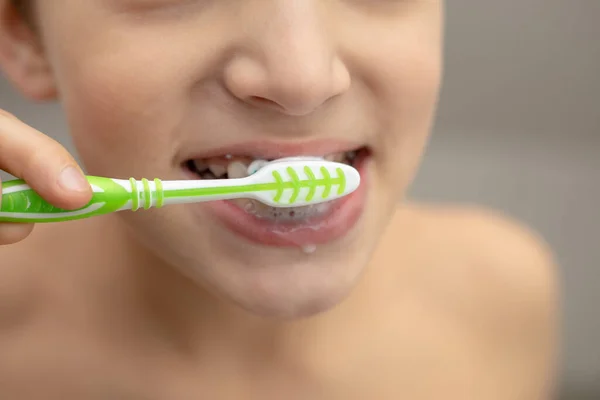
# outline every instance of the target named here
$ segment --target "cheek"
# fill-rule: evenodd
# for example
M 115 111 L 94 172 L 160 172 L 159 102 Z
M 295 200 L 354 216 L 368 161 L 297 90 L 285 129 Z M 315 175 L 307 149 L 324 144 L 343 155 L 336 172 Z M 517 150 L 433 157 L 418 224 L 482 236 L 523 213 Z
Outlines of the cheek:
M 157 160 L 170 154 L 180 117 L 177 97 L 164 92 L 167 86 L 160 76 L 149 74 L 145 76 L 134 75 L 127 72 L 99 68 L 95 68 L 88 73 L 79 71 L 70 78 L 66 87 L 64 106 L 72 131 L 73 140 L 87 169 L 104 173 L 118 173 L 124 170 L 129 174 L 141 173 L 145 171 L 136 169 L 142 165 L 132 165 L 134 160 L 149 158 Z M 157 165 L 165 165 L 164 161 Z
M 405 186 L 411 179 L 419 162 L 432 125 L 438 97 L 442 70 L 442 44 L 440 10 L 432 1 L 431 5 L 417 3 L 413 6 L 407 5 L 406 13 L 383 23 L 370 25 L 369 30 L 377 34 L 370 36 L 354 36 L 353 47 L 348 50 L 360 81 L 364 83 L 368 94 L 372 99 L 369 110 L 381 124 L 381 129 L 376 137 L 375 149 L 379 149 L 378 166 L 380 178 L 385 180 L 385 184 L 394 187 Z
M 61 61 L 57 65 L 56 75 L 63 105 L 72 131 L 73 141 L 88 172 L 96 174 L 143 173 L 142 163 L 134 163 L 134 159 L 155 159 L 168 156 L 176 142 L 178 129 L 187 105 L 185 74 L 178 68 L 165 61 L 155 59 L 160 49 L 141 49 L 135 52 L 129 51 L 126 45 L 103 46 L 100 42 L 106 39 L 96 39 L 87 45 L 75 42 L 71 48 L 61 50 L 54 56 Z M 168 165 L 168 161 L 155 164 Z
M 377 137 L 375 147 L 381 150 L 376 162 L 378 186 L 388 194 L 385 201 L 391 207 L 405 196 L 416 174 L 433 124 L 440 84 L 441 70 L 440 52 L 433 44 L 429 49 L 410 45 L 391 57 L 382 57 L 377 63 L 373 63 L 371 88 L 374 94 L 379 100 L 377 113 L 384 129 Z
M 395 187 L 399 190 L 404 190 L 413 179 L 421 159 L 432 128 L 439 93 L 441 70 L 440 58 L 436 51 L 426 52 L 418 49 L 398 55 L 397 62 L 386 64 L 380 63 L 378 75 L 381 79 L 378 84 L 379 91 L 378 95 L 385 106 L 381 107 L 380 118 L 388 129 L 378 137 L 378 147 L 383 149 L 380 159 L 383 178 L 391 187 Z
M 134 160 L 146 159 L 151 158 L 156 160 L 168 154 L 170 140 L 169 136 L 173 134 L 173 128 L 166 117 L 161 118 L 160 114 L 168 111 L 163 109 L 159 112 L 147 113 L 143 110 L 130 110 L 125 105 L 135 103 L 142 106 L 144 102 L 139 98 L 121 94 L 112 96 L 113 103 L 106 102 L 103 94 L 89 94 L 73 95 L 74 102 L 67 103 L 66 109 L 72 132 L 73 141 L 88 172 L 95 174 L 119 174 L 124 171 L 131 175 L 143 172 L 142 165 L 135 165 Z M 147 106 L 152 107 L 150 101 Z
M 382 82 L 382 96 L 389 105 L 386 115 L 388 119 L 389 124 L 393 126 L 395 134 L 384 136 L 389 145 L 395 148 L 402 145 L 408 145 L 414 142 L 415 146 L 420 146 L 429 135 L 436 109 L 440 86 L 441 68 L 440 58 L 436 52 L 426 52 L 416 49 L 400 57 L 399 63 L 393 67 L 396 73 L 384 71 L 381 76 L 389 77 L 387 84 Z

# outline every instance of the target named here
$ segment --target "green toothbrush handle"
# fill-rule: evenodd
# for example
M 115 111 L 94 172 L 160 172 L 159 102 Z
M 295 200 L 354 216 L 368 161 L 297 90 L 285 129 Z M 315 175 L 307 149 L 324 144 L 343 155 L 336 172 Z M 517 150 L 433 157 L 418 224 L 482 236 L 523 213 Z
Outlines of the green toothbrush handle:
M 141 207 L 146 209 L 152 206 L 161 207 L 164 200 L 161 181 L 157 179 L 151 182 L 145 179 L 138 181 L 134 179 L 124 180 L 90 176 L 86 177 L 93 190 L 92 200 L 85 206 L 76 210 L 65 210 L 54 206 L 46 201 L 22 180 L 7 181 L 2 184 L 2 194 L 0 210 L 0 222 L 13 222 L 34 223 L 67 221 L 81 219 L 110 213 L 123 210 L 131 210 L 135 211 Z
M 297 207 L 335 200 L 351 193 L 358 188 L 360 181 L 360 173 L 352 167 L 344 164 L 318 160 L 287 159 L 271 162 L 249 177 L 236 179 L 162 181 L 158 179 L 124 180 L 91 176 L 86 177 L 93 191 L 93 196 L 87 205 L 77 210 L 66 210 L 55 207 L 47 202 L 22 180 L 15 180 L 3 183 L 0 210 L 0 222 L 20 222 L 33 223 L 70 221 L 126 210 L 136 211 L 141 208 L 146 209 L 153 207 L 159 208 L 166 204 L 180 204 L 246 198 L 256 200 L 270 207 Z

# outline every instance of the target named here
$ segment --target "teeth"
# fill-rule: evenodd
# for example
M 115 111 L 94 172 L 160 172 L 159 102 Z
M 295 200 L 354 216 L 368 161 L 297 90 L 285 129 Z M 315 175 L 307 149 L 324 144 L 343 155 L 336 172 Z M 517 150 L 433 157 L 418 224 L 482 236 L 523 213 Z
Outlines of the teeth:
M 340 152 L 342 153 L 338 153 L 330 154 L 325 156 L 324 159 L 328 161 L 341 163 L 342 162 L 344 161 L 346 154 L 347 153 Z
M 195 160 L 191 161 L 190 168 L 194 169 L 199 175 L 205 179 L 212 179 L 233 178 L 231 179 L 243 178 L 252 174 L 265 165 L 269 161 L 253 159 L 247 157 L 233 156 L 228 154 L 222 157 L 217 157 L 201 160 Z M 357 156 L 357 151 L 350 151 L 330 154 L 323 157 L 322 158 L 328 161 L 348 164 L 350 166 Z
M 208 168 L 212 173 L 212 174 L 218 178 L 220 178 L 224 176 L 227 172 L 227 167 L 223 165 L 217 164 L 209 164 Z
M 208 165 L 200 160 L 193 160 L 192 162 L 196 171 L 201 172 L 202 172 L 208 169 Z
M 228 178 L 233 179 L 243 178 L 247 176 L 248 176 L 248 167 L 243 163 L 238 161 L 234 161 L 229 164 L 227 168 L 227 172 Z

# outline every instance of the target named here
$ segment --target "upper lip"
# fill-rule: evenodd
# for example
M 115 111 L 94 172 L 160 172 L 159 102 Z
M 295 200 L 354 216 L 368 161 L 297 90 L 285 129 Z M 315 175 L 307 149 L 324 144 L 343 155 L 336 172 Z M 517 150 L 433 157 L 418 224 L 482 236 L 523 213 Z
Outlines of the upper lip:
M 329 139 L 319 140 L 301 142 L 263 141 L 239 142 L 234 144 L 211 148 L 201 152 L 196 152 L 189 155 L 185 160 L 202 159 L 224 156 L 229 154 L 239 156 L 251 157 L 257 159 L 275 159 L 287 157 L 302 156 L 324 156 L 336 153 L 354 151 L 364 147 L 364 144 L 350 141 Z

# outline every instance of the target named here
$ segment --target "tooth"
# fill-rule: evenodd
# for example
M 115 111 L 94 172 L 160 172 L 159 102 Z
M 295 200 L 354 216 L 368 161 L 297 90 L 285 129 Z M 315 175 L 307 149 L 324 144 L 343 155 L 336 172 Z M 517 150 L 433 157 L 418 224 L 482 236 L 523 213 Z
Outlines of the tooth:
M 248 170 L 247 166 L 243 163 L 238 161 L 234 161 L 229 164 L 227 168 L 227 172 L 228 178 L 232 179 L 243 178 L 247 176 L 248 176 Z
M 193 162 L 192 162 L 197 172 L 202 172 L 208 169 L 208 165 L 207 165 L 203 162 L 199 160 L 193 160 Z
M 201 174 L 202 179 L 216 179 L 216 176 L 211 172 L 206 172 Z
M 325 160 L 335 162 L 342 162 L 344 159 L 345 155 L 346 154 L 342 152 L 340 153 L 335 153 L 324 156 Z
M 346 158 L 351 161 L 355 159 L 357 154 L 356 151 L 351 151 L 347 153 L 346 154 Z
M 218 178 L 222 177 L 226 174 L 227 170 L 225 166 L 217 164 L 210 164 L 208 167 L 214 176 Z

